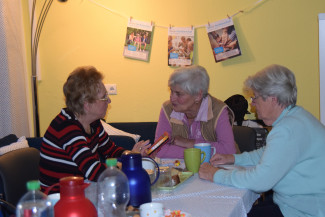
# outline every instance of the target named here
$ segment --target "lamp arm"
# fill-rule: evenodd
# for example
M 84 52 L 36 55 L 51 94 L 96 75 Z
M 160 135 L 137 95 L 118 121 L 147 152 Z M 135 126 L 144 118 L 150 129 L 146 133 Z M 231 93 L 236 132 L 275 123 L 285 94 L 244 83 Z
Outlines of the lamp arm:
M 35 30 L 34 37 L 32 37 L 32 71 L 34 76 L 38 76 L 36 74 L 37 53 L 38 49 L 39 40 L 46 17 L 50 8 L 52 4 L 53 0 L 46 0 L 43 5 L 40 14 L 39 18 L 37 21 L 36 29 Z M 33 1 L 36 3 L 36 0 Z M 36 9 L 34 8 L 33 8 L 34 10 Z M 34 12 L 33 13 L 34 15 Z M 33 26 L 32 27 L 33 29 Z M 32 32 L 33 34 L 33 31 Z
M 44 23 L 49 10 L 52 4 L 53 0 L 45 0 L 44 4 L 43 4 L 41 12 L 37 21 L 37 26 L 36 24 L 35 32 L 33 32 L 34 23 L 34 19 L 36 4 L 36 0 L 33 0 L 32 10 L 31 27 L 31 49 L 32 81 L 33 86 L 32 88 L 33 92 L 34 110 L 34 117 L 35 133 L 36 137 L 40 137 L 40 128 L 39 117 L 37 87 L 37 53 L 39 40 L 43 26 Z

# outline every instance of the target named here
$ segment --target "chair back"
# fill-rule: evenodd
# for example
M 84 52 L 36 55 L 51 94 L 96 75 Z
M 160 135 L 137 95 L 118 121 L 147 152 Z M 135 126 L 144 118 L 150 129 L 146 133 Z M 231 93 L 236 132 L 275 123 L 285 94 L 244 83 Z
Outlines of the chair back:
M 37 149 L 29 147 L 30 148 L 24 148 L 12 151 L 0 156 L 0 192 L 2 199 L 16 206 L 19 200 L 27 191 L 26 185 L 27 181 L 39 179 L 39 167 L 40 153 Z
M 248 152 L 256 149 L 256 133 L 254 129 L 249 127 L 243 126 L 238 126 L 234 125 L 233 128 L 234 137 L 236 144 L 237 144 L 240 151 L 241 152 Z

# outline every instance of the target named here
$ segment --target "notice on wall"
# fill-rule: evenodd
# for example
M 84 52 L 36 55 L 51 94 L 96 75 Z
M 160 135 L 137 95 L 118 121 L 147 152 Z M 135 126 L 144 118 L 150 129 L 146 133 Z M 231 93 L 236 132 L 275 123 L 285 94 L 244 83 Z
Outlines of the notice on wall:
M 128 23 L 126 37 L 123 54 L 126 57 L 139 60 L 148 61 L 149 59 L 150 54 L 151 50 L 151 45 L 152 27 L 153 27 L 152 23 L 148 22 L 138 21 L 130 18 Z
M 194 28 L 192 27 L 170 27 L 168 30 L 168 65 L 171 66 L 187 66 L 192 65 L 193 61 L 194 41 Z
M 227 59 L 241 55 L 241 51 L 240 49 L 238 40 L 233 21 L 231 18 L 227 18 L 216 22 L 207 24 L 206 27 L 209 39 L 215 60 L 217 62 L 223 61 Z

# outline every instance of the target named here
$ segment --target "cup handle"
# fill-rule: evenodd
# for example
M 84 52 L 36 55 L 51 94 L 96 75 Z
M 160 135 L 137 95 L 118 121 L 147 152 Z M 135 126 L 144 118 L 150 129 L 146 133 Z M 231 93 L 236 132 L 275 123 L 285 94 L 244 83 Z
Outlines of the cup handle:
M 52 185 L 48 188 L 47 189 L 44 193 L 44 194 L 48 195 L 49 193 L 53 188 L 53 187 L 58 186 L 60 186 L 60 183 L 57 183 Z
M 205 160 L 206 154 L 204 151 L 201 151 L 201 156 L 203 153 L 203 158 L 201 160 L 201 165 L 204 160 Z
M 142 157 L 142 158 L 148 159 L 154 163 L 156 167 L 156 176 L 155 180 L 150 184 L 153 185 L 158 181 L 156 180 L 158 180 L 160 175 L 160 171 L 159 166 L 155 160 L 150 157 Z
M 216 153 L 216 148 L 215 147 L 211 147 L 212 150 L 213 148 L 213 154 L 211 156 L 215 155 Z

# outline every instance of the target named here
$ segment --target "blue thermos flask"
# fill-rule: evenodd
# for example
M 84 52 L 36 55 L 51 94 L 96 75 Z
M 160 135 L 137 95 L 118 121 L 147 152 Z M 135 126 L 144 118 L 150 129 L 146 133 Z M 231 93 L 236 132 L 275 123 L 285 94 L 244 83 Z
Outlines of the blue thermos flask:
M 132 205 L 134 207 L 138 207 L 142 204 L 147 203 L 152 201 L 151 190 L 151 186 L 159 179 L 159 173 L 153 183 L 150 182 L 150 178 L 146 170 L 142 168 L 142 158 L 141 154 L 129 152 L 121 156 L 122 167 L 122 171 L 124 172 L 128 179 L 129 183 L 130 196 L 129 205 Z M 157 164 L 158 170 L 159 172 L 159 168 Z

